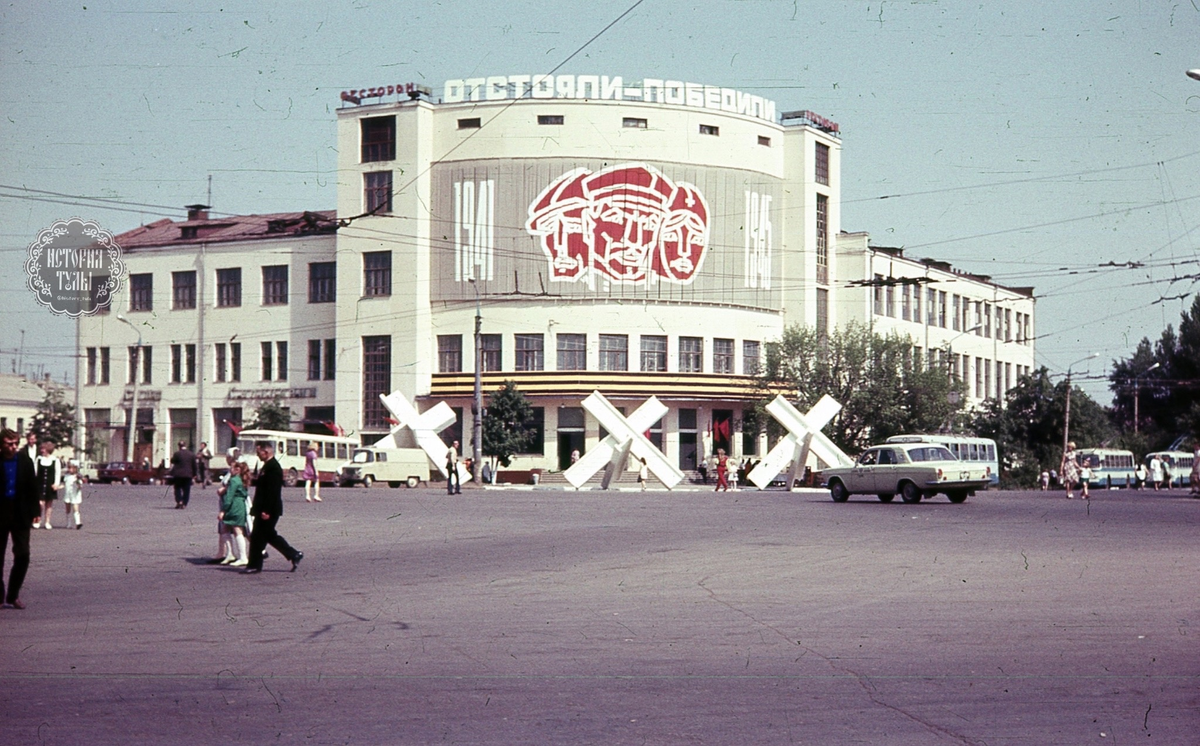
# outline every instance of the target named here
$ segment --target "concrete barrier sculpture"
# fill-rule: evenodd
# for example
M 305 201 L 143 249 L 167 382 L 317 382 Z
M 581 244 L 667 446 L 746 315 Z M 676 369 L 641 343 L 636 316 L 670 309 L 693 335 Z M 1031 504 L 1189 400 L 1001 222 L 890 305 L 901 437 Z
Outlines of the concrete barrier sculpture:
M 606 469 L 600 488 L 606 489 L 624 472 L 629 455 L 646 460 L 648 470 L 670 490 L 684 479 L 683 475 L 646 436 L 645 432 L 667 413 L 668 409 L 653 395 L 626 418 L 597 390 L 582 401 L 582 406 L 597 419 L 600 424 L 609 434 L 596 446 L 587 451 L 579 460 L 564 472 L 564 476 L 577 490 L 601 469 Z
M 790 491 L 808 458 L 809 453 L 815 453 L 822 461 L 832 466 L 850 466 L 854 462 L 820 431 L 841 410 L 841 404 L 826 394 L 806 414 L 802 414 L 780 394 L 765 408 L 788 432 L 748 475 L 749 480 L 761 488 L 765 488 L 791 463 L 786 485 Z
M 390 411 L 395 422 L 389 433 L 373 445 L 378 448 L 404 448 L 419 447 L 425 452 L 430 461 L 440 472 L 445 479 L 449 476 L 446 464 L 447 446 L 437 434 L 457 421 L 453 410 L 443 401 L 423 413 L 419 413 L 403 394 L 395 390 L 391 394 L 379 396 L 385 407 Z M 466 470 L 460 462 L 460 480 Z

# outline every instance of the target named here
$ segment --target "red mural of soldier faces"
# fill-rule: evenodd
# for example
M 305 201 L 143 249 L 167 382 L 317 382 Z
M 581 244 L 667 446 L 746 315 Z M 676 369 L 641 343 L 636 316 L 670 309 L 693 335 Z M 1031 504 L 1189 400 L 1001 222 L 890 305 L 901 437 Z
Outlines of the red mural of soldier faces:
M 594 173 L 582 167 L 562 175 L 543 190 L 530 205 L 526 230 L 540 239 L 549 260 L 552 279 L 562 281 L 591 280 L 594 274 L 617 283 L 643 284 L 660 280 L 681 284 L 690 284 L 702 265 L 710 233 L 708 208 L 702 194 L 691 184 L 673 181 L 646 164 L 621 164 Z

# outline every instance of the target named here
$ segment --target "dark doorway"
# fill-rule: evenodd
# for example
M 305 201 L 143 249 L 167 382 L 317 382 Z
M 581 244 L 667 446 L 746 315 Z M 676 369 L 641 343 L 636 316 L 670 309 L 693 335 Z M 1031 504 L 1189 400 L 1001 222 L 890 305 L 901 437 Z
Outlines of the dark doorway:
M 572 464 L 571 458 L 572 452 L 577 450 L 582 454 L 584 449 L 585 437 L 585 433 L 581 431 L 575 432 L 566 432 L 560 431 L 558 434 L 558 462 L 560 470 L 564 470 L 570 467 Z
M 697 444 L 696 433 L 692 432 L 679 432 L 679 456 L 678 460 L 679 468 L 683 470 L 695 470 L 698 463 Z

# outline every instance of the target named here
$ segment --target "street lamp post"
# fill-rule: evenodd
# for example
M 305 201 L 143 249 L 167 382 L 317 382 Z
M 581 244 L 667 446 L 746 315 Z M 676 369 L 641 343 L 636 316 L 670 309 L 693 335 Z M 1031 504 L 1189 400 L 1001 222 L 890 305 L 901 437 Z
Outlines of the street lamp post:
M 133 385 L 131 405 L 129 433 L 126 446 L 127 459 L 131 464 L 134 460 L 134 451 L 137 428 L 138 385 L 141 363 L 142 334 L 139 328 L 122 315 L 117 314 L 116 318 L 132 328 L 137 335 L 137 341 L 135 349 L 135 356 L 132 373 Z
M 1134 377 L 1135 388 L 1134 407 L 1134 425 L 1135 435 L 1139 430 L 1139 411 L 1140 389 L 1140 376 L 1143 376 L 1151 371 L 1160 367 L 1160 363 L 1158 361 L 1139 375 Z
M 1067 445 L 1069 441 L 1070 408 L 1071 398 L 1071 382 L 1072 368 L 1077 364 L 1099 357 L 1100 353 L 1096 352 L 1072 363 L 1068 367 L 1066 379 L 1067 390 L 1066 397 L 1064 423 L 1063 454 L 1067 453 Z

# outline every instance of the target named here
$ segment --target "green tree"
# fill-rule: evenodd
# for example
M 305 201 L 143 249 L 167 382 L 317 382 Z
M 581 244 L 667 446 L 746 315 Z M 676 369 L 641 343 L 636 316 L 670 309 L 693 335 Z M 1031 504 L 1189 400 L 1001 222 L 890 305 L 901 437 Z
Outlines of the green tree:
M 262 403 L 255 412 L 252 422 L 248 429 L 283 431 L 291 431 L 291 420 L 290 409 L 282 404 L 280 397 L 276 397 L 270 401 Z
M 1005 401 L 988 400 L 974 418 L 973 429 L 978 435 L 996 440 L 999 453 L 1002 486 L 1033 487 L 1041 470 L 1058 469 L 1061 462 L 1066 404 L 1067 381 L 1052 382 L 1047 369 L 1043 367 L 1019 378 L 1015 386 L 1008 391 Z M 1098 446 L 1110 443 L 1117 437 L 1106 410 L 1072 383 L 1070 438 L 1081 447 Z
M 818 333 L 814 328 L 797 325 L 786 327 L 779 343 L 768 345 L 765 368 L 759 382 L 765 400 L 781 388 L 794 393 L 796 405 L 804 411 L 827 393 L 842 405 L 842 409 L 824 431 L 840 448 L 853 453 L 890 436 L 906 432 L 935 432 L 945 429 L 962 409 L 962 382 L 952 379 L 940 365 L 929 366 L 914 353 L 913 339 L 904 335 L 878 335 L 865 325 L 854 323 L 840 327 L 828 335 Z
M 59 447 L 74 446 L 75 434 L 77 423 L 74 406 L 65 400 L 65 392 L 61 389 L 48 389 L 42 402 L 38 404 L 37 410 L 29 425 L 30 429 L 37 435 L 39 441 L 51 440 Z
M 534 411 L 522 392 L 518 391 L 514 382 L 506 380 L 501 388 L 489 395 L 482 422 L 482 451 L 484 455 L 496 459 L 502 466 L 509 467 L 513 455 L 527 449 L 536 436 Z

